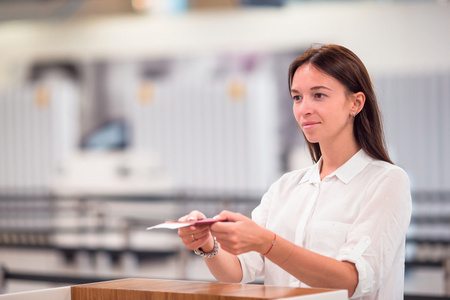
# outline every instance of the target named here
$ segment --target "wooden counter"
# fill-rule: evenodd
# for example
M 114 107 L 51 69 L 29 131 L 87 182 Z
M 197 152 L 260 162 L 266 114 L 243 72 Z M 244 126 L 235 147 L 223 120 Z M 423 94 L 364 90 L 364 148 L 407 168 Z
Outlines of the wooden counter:
M 73 286 L 71 288 L 71 300 L 145 300 L 149 299 L 156 300 L 220 300 L 231 299 L 236 300 L 279 299 L 293 298 L 304 300 L 310 299 L 347 300 L 347 291 L 341 290 L 337 291 L 335 290 L 302 288 L 286 287 L 268 286 L 253 284 L 231 284 L 211 282 L 178 281 L 172 280 L 131 279 L 124 279 L 97 283 Z

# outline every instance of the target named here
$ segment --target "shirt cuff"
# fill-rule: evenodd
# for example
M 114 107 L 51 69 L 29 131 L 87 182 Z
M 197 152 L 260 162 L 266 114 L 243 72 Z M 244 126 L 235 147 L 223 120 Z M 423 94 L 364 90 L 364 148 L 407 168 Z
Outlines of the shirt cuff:
M 354 299 L 368 294 L 373 291 L 374 287 L 374 273 L 373 269 L 370 265 L 362 256 L 367 249 L 371 243 L 370 237 L 364 235 L 360 240 L 354 248 L 350 251 L 343 252 L 338 255 L 337 260 L 343 261 L 347 261 L 355 264 L 358 274 L 358 283 L 354 293 L 350 299 Z
M 255 252 L 250 252 L 242 254 L 237 256 L 240 262 L 242 270 L 242 278 L 241 283 L 247 283 L 252 282 L 259 276 L 260 276 L 264 269 L 264 262 L 262 257 L 259 253 Z

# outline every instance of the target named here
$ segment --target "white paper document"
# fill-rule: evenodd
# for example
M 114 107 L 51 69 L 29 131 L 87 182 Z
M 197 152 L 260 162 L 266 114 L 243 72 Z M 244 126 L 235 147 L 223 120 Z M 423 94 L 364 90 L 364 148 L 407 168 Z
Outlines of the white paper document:
M 220 221 L 213 218 L 207 218 L 202 220 L 186 222 L 180 221 L 167 221 L 163 223 L 146 228 L 146 230 L 156 229 L 160 228 L 171 229 L 176 229 L 193 225 L 202 225 L 211 224 Z

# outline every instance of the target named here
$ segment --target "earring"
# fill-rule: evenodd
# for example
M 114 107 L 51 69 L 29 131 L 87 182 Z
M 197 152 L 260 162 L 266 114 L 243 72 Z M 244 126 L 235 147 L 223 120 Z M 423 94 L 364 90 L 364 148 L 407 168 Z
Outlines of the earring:
M 352 112 L 353 117 L 357 117 L 356 116 L 355 112 Z

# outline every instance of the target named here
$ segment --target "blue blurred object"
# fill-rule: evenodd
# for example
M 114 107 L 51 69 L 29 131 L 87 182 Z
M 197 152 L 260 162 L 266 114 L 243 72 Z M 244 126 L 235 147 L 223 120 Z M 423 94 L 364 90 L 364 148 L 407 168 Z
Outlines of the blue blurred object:
M 171 11 L 173 13 L 177 13 L 186 12 L 188 8 L 188 1 L 186 0 L 172 0 Z
M 122 120 L 118 121 L 111 121 L 101 126 L 88 135 L 82 142 L 81 149 L 88 150 L 122 150 L 128 147 L 129 141 L 129 130 L 127 124 Z

